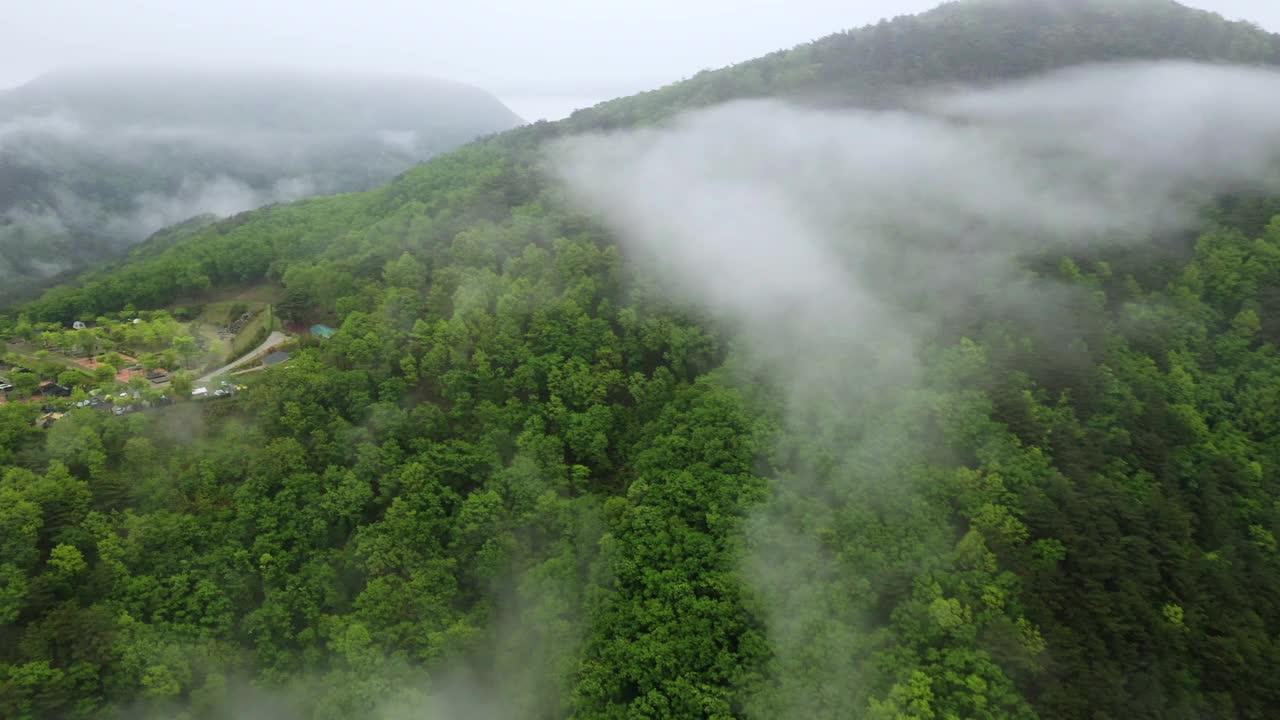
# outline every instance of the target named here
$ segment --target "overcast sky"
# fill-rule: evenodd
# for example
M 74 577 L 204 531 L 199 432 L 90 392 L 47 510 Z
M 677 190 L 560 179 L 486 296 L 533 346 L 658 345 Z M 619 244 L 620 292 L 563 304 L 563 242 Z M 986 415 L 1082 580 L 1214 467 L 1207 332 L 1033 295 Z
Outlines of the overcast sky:
M 126 0 L 6 0 L 0 31 L 0 88 L 17 85 L 56 67 L 100 62 L 228 62 L 383 70 L 424 74 L 472 83 L 492 91 L 526 119 L 557 118 L 576 108 L 679 80 L 706 68 L 718 67 L 884 18 L 923 11 L 941 0 L 456 0 Z M 1273 0 L 1183 0 L 1187 4 L 1254 21 L 1271 31 L 1280 31 L 1280 3 Z

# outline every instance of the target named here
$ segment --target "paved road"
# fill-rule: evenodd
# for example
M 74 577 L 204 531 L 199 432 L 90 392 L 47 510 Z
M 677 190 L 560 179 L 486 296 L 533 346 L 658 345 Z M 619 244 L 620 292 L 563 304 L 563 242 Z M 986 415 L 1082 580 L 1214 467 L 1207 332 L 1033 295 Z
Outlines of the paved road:
M 196 385 L 206 383 L 221 375 L 227 374 L 236 367 L 265 352 L 268 348 L 281 343 L 288 339 L 288 335 L 280 331 L 273 331 L 263 343 L 231 363 L 203 376 L 196 381 Z

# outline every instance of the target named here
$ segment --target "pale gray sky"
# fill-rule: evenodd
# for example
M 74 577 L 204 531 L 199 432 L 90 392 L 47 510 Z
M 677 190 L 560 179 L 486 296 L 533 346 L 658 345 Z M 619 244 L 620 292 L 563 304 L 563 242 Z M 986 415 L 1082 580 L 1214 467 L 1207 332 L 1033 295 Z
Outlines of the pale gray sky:
M 707 68 L 719 67 L 887 17 L 924 11 L 941 0 L 454 0 L 141 0 L 6 0 L 0 31 L 0 87 L 14 86 L 56 67 L 101 61 L 269 64 L 410 72 L 469 82 L 490 90 L 526 119 L 557 118 L 578 107 L 672 82 Z M 1272 0 L 1189 0 L 1187 4 L 1254 21 L 1271 31 L 1280 31 L 1280 4 Z

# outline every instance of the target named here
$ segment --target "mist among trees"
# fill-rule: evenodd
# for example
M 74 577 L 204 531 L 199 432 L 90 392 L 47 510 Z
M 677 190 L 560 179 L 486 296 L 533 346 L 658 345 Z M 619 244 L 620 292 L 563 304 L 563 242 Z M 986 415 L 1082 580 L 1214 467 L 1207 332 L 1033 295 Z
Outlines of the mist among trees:
M 0 404 L 0 709 L 3 717 L 590 718 L 1269 718 L 1280 701 L 1280 221 L 1278 37 L 1168 2 L 967 1 L 837 36 L 468 144 L 365 192 L 306 199 L 187 226 L 16 308 L 0 324 L 17 348 L 68 337 L 72 321 L 126 325 L 135 312 L 168 329 L 193 296 L 270 289 L 288 326 L 332 325 L 332 336 L 297 334 L 288 364 L 253 373 L 234 397 L 118 416 L 72 405 L 45 430 L 38 402 Z

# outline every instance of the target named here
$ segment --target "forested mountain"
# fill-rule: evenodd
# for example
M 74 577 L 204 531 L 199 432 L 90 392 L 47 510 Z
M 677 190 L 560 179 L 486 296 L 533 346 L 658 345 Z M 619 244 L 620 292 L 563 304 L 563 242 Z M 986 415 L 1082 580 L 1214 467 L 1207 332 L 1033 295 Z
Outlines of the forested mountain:
M 0 301 L 13 298 L 57 272 L 79 269 L 141 241 L 153 231 L 202 213 L 229 215 L 273 202 L 372 188 L 416 163 L 480 136 L 514 127 L 520 120 L 490 94 L 464 85 L 412 77 L 318 74 L 289 71 L 106 68 L 57 71 L 0 95 L 0 286 Z
M 272 206 L 172 233 L 11 313 L 0 326 L 24 350 L 65 345 L 69 322 L 172 324 L 161 308 L 260 283 L 280 289 L 275 311 L 291 326 L 330 323 L 332 338 L 300 337 L 289 364 L 255 373 L 234 398 L 116 416 L 84 407 L 40 430 L 38 403 L 0 406 L 0 717 L 849 718 L 1270 718 L 1280 700 L 1280 202 L 1274 198 L 1275 76 L 1263 70 L 1160 64 L 1030 75 L 1089 62 L 1174 59 L 1262 66 L 1280 61 L 1280 37 L 1162 0 L 964 2 L 850 32 L 467 145 L 369 191 Z M 684 118 L 680 112 L 763 96 L 792 101 L 737 104 Z M 121 390 L 109 374 L 82 384 Z

